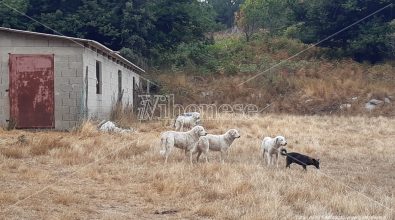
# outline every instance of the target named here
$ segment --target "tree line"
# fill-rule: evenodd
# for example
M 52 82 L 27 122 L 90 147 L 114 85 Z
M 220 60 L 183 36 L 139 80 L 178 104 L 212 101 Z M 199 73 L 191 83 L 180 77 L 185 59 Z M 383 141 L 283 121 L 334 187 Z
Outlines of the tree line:
M 374 61 L 379 61 L 387 57 L 394 56 L 395 48 L 394 46 L 395 38 L 394 32 L 395 28 L 395 3 L 391 0 L 278 0 L 246 0 L 237 16 L 237 21 L 238 25 L 244 32 L 247 40 L 256 32 L 263 29 L 273 35 L 284 35 L 288 37 L 298 39 L 305 43 L 310 44 L 319 43 L 319 46 L 330 48 L 332 53 L 343 56 L 351 57 L 359 61 L 367 60 Z
M 79 0 L 0 0 L 0 26 L 55 34 L 61 33 L 65 35 L 95 40 L 115 50 L 119 50 L 127 58 L 139 64 L 160 65 L 165 59 L 161 59 L 170 52 L 176 53 L 177 49 L 180 45 L 198 44 L 213 44 L 210 33 L 237 25 L 245 34 L 247 41 L 258 32 L 263 32 L 274 37 L 280 35 L 298 39 L 305 43 L 314 43 L 328 36 L 384 7 L 389 6 L 376 14 L 323 42 L 320 46 L 327 47 L 343 56 L 349 56 L 356 59 L 378 61 L 394 54 L 394 7 L 391 0 L 232 0 Z

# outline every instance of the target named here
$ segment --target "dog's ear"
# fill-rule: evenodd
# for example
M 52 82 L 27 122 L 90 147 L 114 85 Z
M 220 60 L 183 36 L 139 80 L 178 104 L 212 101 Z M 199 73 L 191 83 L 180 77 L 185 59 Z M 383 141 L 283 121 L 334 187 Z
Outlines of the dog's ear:
M 320 162 L 320 159 L 317 159 L 317 162 Z
M 278 142 L 278 139 L 280 138 L 276 137 L 275 139 L 276 139 L 275 143 L 277 146 Z

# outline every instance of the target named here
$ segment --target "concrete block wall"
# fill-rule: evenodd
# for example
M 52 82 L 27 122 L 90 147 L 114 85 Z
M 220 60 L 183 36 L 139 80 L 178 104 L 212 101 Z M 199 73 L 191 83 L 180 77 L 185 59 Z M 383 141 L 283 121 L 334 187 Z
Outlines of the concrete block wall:
M 124 105 L 133 104 L 133 78 L 135 78 L 135 83 L 138 84 L 140 79 L 138 74 L 111 60 L 94 50 L 85 47 L 83 55 L 84 71 L 86 71 L 86 67 L 88 67 L 88 113 L 91 118 L 108 119 L 110 115 L 112 107 L 116 102 L 118 95 L 118 71 L 122 71 L 122 88 L 124 92 L 122 101 Z M 101 62 L 102 70 L 102 94 L 96 94 L 96 61 Z
M 0 126 L 5 126 L 9 116 L 9 110 L 10 108 L 8 98 L 8 92 L 7 92 L 9 79 L 8 78 L 8 57 L 8 53 L 3 52 L 1 44 L 5 42 L 1 42 L 1 36 L 0 38 Z
M 4 92 L 9 88 L 9 53 L 16 54 L 55 54 L 54 59 L 54 70 L 55 78 L 54 82 L 55 90 L 55 128 L 61 130 L 70 128 L 76 125 L 82 117 L 81 110 L 82 106 L 83 78 L 83 47 L 69 40 L 57 39 L 14 33 L 4 32 L 0 31 L 0 125 L 5 126 L 9 116 L 10 110 L 8 92 Z

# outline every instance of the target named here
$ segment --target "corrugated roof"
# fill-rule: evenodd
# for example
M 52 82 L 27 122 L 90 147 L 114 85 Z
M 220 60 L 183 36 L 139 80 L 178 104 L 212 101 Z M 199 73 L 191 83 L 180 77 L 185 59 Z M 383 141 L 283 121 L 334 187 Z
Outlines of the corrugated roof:
M 120 61 L 131 68 L 132 69 L 145 73 L 145 70 L 134 64 L 125 58 L 120 55 L 119 54 L 119 53 L 114 51 L 107 47 L 96 41 L 87 39 L 70 37 L 58 35 L 50 34 L 35 32 L 20 30 L 2 27 L 0 27 L 0 31 L 10 32 L 15 33 L 32 35 L 45 37 L 62 39 L 67 40 L 69 40 L 83 47 L 87 44 L 91 46 L 104 51 L 114 58 Z

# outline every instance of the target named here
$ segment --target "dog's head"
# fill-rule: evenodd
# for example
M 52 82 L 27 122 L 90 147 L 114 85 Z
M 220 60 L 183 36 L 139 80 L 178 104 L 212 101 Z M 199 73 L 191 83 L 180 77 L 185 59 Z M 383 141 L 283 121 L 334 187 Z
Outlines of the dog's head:
M 207 133 L 203 127 L 201 126 L 196 126 L 192 129 L 194 133 L 198 136 L 206 136 L 207 134 Z
M 318 169 L 320 169 L 320 159 L 312 159 L 313 165 Z
M 226 133 L 233 139 L 240 138 L 241 137 L 239 133 L 236 129 L 231 129 Z
M 277 136 L 275 139 L 275 141 L 276 145 L 285 146 L 287 145 L 287 143 L 286 139 L 282 136 Z
M 200 120 L 200 113 L 196 112 L 192 112 L 191 115 L 196 121 Z

